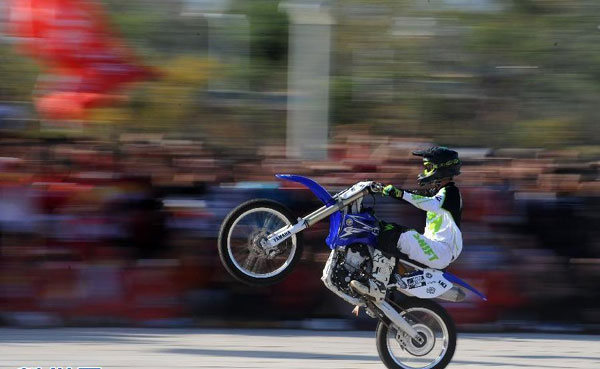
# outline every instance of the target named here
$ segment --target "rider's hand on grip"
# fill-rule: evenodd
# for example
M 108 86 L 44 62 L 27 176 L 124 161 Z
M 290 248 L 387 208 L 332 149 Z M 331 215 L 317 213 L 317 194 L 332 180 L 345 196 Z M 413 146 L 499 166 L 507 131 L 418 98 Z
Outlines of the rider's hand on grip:
M 385 186 L 382 191 L 382 195 L 387 196 L 389 196 L 397 199 L 402 198 L 403 194 L 403 190 L 397 188 L 390 184 L 390 185 Z

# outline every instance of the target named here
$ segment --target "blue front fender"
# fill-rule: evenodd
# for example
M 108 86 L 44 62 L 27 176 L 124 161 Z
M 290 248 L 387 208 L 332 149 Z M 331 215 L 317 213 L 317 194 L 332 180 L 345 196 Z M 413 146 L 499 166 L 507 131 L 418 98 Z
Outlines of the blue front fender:
M 323 187 L 313 180 L 309 178 L 297 175 L 287 174 L 276 174 L 276 177 L 281 179 L 299 183 L 305 186 L 309 189 L 327 206 L 334 205 L 336 202 L 330 194 Z M 331 249 L 335 248 L 335 239 L 341 225 L 341 213 L 337 211 L 330 215 L 330 229 L 328 237 L 326 239 L 326 243 Z
M 290 181 L 297 182 L 302 184 L 308 188 L 327 206 L 335 204 L 335 200 L 333 198 L 323 187 L 313 180 L 309 178 L 297 175 L 285 174 L 276 174 L 276 177 L 282 179 Z
M 468 284 L 464 281 L 457 277 L 447 272 L 444 272 L 443 275 L 446 279 L 454 284 L 456 284 L 463 287 L 472 292 L 478 296 L 483 300 L 486 301 L 488 300 L 486 296 L 478 291 L 473 287 Z

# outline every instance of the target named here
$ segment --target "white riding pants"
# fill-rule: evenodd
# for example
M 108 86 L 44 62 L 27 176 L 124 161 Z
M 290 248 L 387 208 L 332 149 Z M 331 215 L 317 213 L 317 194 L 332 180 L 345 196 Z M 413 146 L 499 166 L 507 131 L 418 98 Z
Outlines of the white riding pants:
M 447 267 L 453 260 L 452 247 L 442 242 L 429 239 L 423 235 L 413 230 L 410 230 L 400 235 L 397 246 L 402 253 L 407 254 L 409 258 L 435 269 L 442 269 Z

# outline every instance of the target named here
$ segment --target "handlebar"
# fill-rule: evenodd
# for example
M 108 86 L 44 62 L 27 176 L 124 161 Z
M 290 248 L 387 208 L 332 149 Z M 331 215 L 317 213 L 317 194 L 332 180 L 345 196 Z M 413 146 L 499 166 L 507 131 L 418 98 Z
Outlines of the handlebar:
M 372 182 L 370 186 L 369 187 L 370 192 L 373 193 L 380 193 L 383 191 L 384 185 L 384 184 L 377 182 Z

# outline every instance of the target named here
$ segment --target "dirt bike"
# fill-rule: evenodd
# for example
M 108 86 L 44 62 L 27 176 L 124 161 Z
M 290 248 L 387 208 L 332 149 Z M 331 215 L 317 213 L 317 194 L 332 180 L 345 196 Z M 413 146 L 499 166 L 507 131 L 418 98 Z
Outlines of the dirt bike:
M 384 187 L 379 183 L 371 181 L 359 182 L 332 196 L 321 186 L 310 178 L 294 175 L 277 174 L 278 178 L 299 183 L 307 187 L 323 202 L 323 206 L 302 218 L 295 219 L 288 208 L 277 202 L 265 199 L 258 199 L 245 202 L 233 210 L 225 219 L 221 227 L 218 240 L 218 249 L 221 261 L 229 273 L 238 280 L 251 285 L 269 285 L 279 281 L 289 274 L 300 260 L 303 248 L 301 232 L 328 217 L 330 222 L 329 233 L 325 241 L 332 250 L 324 268 L 322 279 L 327 288 L 349 303 L 365 309 L 368 315 L 379 320 L 376 331 L 376 343 L 379 355 L 384 364 L 391 369 L 444 369 L 453 357 L 456 346 L 456 332 L 454 323 L 445 309 L 432 299 L 460 302 L 465 298 L 467 290 L 486 300 L 485 296 L 457 277 L 447 272 L 433 269 L 401 256 L 386 255 L 376 248 L 379 231 L 379 223 L 372 208 L 362 206 L 365 195 L 380 193 Z M 385 284 L 386 298 L 378 300 L 359 293 L 349 284 L 354 280 L 367 284 L 372 281 L 379 268 L 390 268 L 390 277 Z

